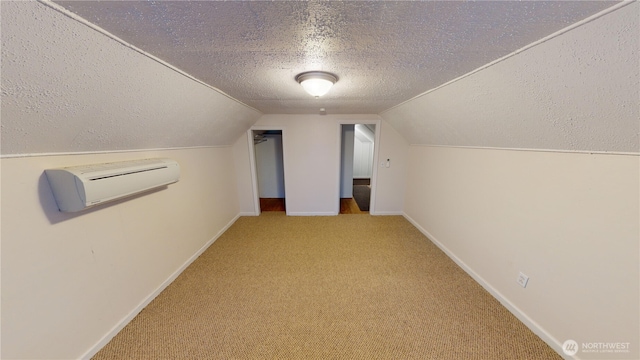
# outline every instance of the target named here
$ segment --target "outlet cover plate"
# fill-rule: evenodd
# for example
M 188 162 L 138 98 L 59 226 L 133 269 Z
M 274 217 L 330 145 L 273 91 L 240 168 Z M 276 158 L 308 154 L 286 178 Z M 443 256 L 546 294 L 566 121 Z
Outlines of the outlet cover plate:
M 526 288 L 529 278 L 529 277 L 524 274 L 521 272 L 520 272 L 516 282 L 524 288 Z

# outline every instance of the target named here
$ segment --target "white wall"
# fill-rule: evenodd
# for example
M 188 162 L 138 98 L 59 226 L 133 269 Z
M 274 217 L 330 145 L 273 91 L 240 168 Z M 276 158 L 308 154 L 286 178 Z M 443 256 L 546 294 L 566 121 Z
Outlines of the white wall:
M 376 215 L 398 215 L 403 214 L 406 182 L 406 175 L 408 167 L 408 151 L 409 147 L 405 139 L 391 126 L 383 119 L 378 130 L 381 134 L 380 141 L 375 145 L 378 146 L 379 156 L 376 166 L 377 170 L 376 185 L 376 189 L 371 189 L 375 192 L 376 206 Z M 386 164 L 388 158 L 391 167 L 381 166 L 382 161 Z
M 553 345 L 561 353 L 560 346 L 565 340 L 572 339 L 578 342 L 631 342 L 631 354 L 577 354 L 581 359 L 639 358 L 639 239 L 640 159 L 636 156 L 520 151 L 411 146 L 405 212 L 408 217 L 536 332 Z M 515 282 L 520 270 L 531 278 L 524 289 Z
M 254 145 L 259 197 L 262 198 L 285 198 L 284 183 L 284 175 L 282 145 L 282 135 L 272 135 L 265 135 L 266 141 Z
M 639 310 L 640 168 L 638 133 L 639 50 L 638 25 L 640 4 L 635 2 L 588 22 L 436 90 L 381 114 L 413 144 L 409 151 L 404 214 L 559 353 L 564 340 L 572 339 L 578 342 L 629 342 L 631 352 L 618 354 L 578 353 L 578 358 L 640 358 Z M 519 270 L 531 277 L 525 290 L 515 283 Z M 433 146 L 428 145 L 458 145 L 467 147 Z
M 2 241 L 2 359 L 73 359 L 97 350 L 108 341 L 102 337 L 116 335 L 111 331 L 123 325 L 172 280 L 172 276 L 202 250 L 234 221 L 239 213 L 232 147 L 182 150 L 2 159 L 1 237 Z M 142 158 L 147 157 L 169 157 L 178 161 L 182 170 L 179 182 L 157 191 L 78 213 L 68 214 L 59 212 L 43 171 L 47 168 Z
M 377 123 L 381 119 L 375 115 L 292 115 L 271 114 L 262 116 L 254 125 L 261 128 L 283 128 L 283 137 L 287 214 L 292 215 L 336 215 L 339 211 L 340 136 L 342 123 Z M 405 168 L 399 158 L 395 166 L 381 170 L 379 176 L 381 185 L 377 189 L 377 199 L 373 214 L 398 214 L 402 212 L 402 200 L 405 188 L 397 184 L 404 184 Z M 380 156 L 393 157 L 406 153 L 407 144 L 392 128 L 383 124 L 380 135 Z M 244 152 L 243 148 L 248 145 L 248 137 L 242 136 L 234 146 L 238 151 L 236 167 L 240 169 L 250 169 L 249 154 Z M 250 181 L 246 180 L 247 172 L 243 171 L 238 183 L 240 192 L 253 194 Z M 240 205 L 242 214 L 255 212 L 253 201 L 249 201 L 249 197 L 244 197 Z
M 352 198 L 353 194 L 353 183 L 354 161 L 354 145 L 355 137 L 354 139 L 355 124 L 342 124 L 341 145 L 341 167 L 340 198 Z
M 362 141 L 358 138 L 354 138 L 354 144 L 353 177 L 363 179 L 372 178 L 373 167 L 374 143 L 366 141 Z
M 372 177 L 373 173 L 374 145 L 375 144 L 374 135 L 364 124 L 355 124 L 355 132 L 353 156 L 353 178 L 362 178 L 366 179 Z

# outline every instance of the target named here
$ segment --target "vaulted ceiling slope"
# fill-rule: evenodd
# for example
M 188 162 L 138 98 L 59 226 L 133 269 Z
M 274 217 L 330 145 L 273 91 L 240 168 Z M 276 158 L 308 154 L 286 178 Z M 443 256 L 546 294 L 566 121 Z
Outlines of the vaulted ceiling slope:
M 41 3 L 33 1 L 1 1 L 1 37 L 2 41 L 1 92 L 1 147 L 3 156 L 49 153 L 60 153 L 225 145 L 231 144 L 261 116 L 260 112 L 115 41 L 107 36 Z
M 554 1 L 224 1 L 55 1 L 66 8 L 124 40 L 158 57 L 264 113 L 317 113 L 321 106 L 330 114 L 376 114 L 406 100 L 464 74 L 613 5 L 610 1 Z M 307 95 L 294 80 L 295 74 L 311 70 L 324 70 L 336 73 L 340 79 L 328 95 L 318 101 Z
M 537 44 L 516 55 L 506 58 L 483 69 L 382 113 L 383 117 L 412 144 L 581 151 L 598 152 L 640 153 L 640 2 L 619 5 L 558 35 Z
M 637 108 L 627 102 L 635 94 L 629 86 L 639 76 L 630 67 L 631 61 L 611 63 L 625 67 L 621 71 L 580 82 L 571 77 L 569 91 L 584 90 L 601 80 L 609 86 L 627 71 L 628 78 L 613 92 L 624 96 L 601 109 L 593 101 L 587 109 L 556 113 L 566 106 L 562 97 L 539 103 L 548 87 L 539 87 L 538 73 L 547 78 L 572 70 L 574 62 L 548 59 L 577 56 L 565 49 L 580 49 L 578 56 L 593 56 L 593 61 L 577 62 L 591 74 L 607 66 L 610 57 L 598 49 L 599 45 L 618 54 L 637 60 L 637 40 L 628 40 L 628 33 L 606 32 L 608 36 L 623 36 L 608 46 L 604 38 L 595 42 L 591 53 L 582 51 L 591 44 L 580 38 L 578 47 L 561 47 L 560 57 L 552 52 L 524 61 L 538 46 L 478 73 L 485 74 L 469 83 L 461 81 L 446 87 L 399 106 L 395 106 L 617 3 L 600 1 L 470 2 L 285 2 L 127 1 L 52 2 L 48 1 L 2 1 L 1 21 L 2 53 L 2 155 L 230 145 L 264 113 L 316 113 L 323 106 L 329 114 L 380 113 L 412 143 L 475 146 L 622 150 L 633 148 L 639 133 L 628 125 Z M 312 100 L 293 79 L 298 72 L 313 69 L 333 71 L 341 78 L 328 96 Z M 609 111 L 618 104 L 628 110 L 611 114 L 622 117 L 621 130 L 610 131 L 621 123 L 598 121 L 601 111 Z M 515 100 L 494 120 L 492 110 L 506 104 L 491 102 L 503 95 Z M 555 109 L 535 118 L 526 112 L 538 104 Z M 490 72 L 505 63 L 522 70 Z M 470 102 L 489 101 L 482 107 L 463 108 Z M 532 96 L 529 105 L 519 108 L 521 96 Z M 636 140 L 619 135 L 620 131 L 631 131 Z M 637 33 L 637 21 L 623 30 Z M 532 90 L 510 92 L 522 84 Z M 607 94 L 594 99 L 601 102 L 614 97 Z M 557 139 L 548 144 L 542 140 L 550 134 Z M 542 69 L 563 65 L 556 73 Z M 597 135 L 601 127 L 609 136 Z M 569 101 L 570 110 L 580 104 Z M 485 111 L 479 118 L 473 109 Z M 573 131 L 588 125 L 589 131 Z

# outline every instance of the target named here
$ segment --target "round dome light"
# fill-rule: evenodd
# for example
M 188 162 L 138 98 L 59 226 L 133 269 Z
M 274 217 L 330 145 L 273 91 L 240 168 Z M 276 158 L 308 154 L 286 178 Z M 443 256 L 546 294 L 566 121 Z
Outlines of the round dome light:
M 298 74 L 295 79 L 304 88 L 306 92 L 313 96 L 317 98 L 326 94 L 337 80 L 338 80 L 337 76 L 327 72 L 319 71 L 311 71 Z

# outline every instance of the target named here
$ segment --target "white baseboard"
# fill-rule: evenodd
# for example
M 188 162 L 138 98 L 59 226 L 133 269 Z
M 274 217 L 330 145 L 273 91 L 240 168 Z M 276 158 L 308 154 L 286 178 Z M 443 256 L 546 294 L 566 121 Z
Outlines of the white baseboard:
M 241 212 L 240 211 L 239 216 L 258 216 L 261 214 L 254 212 Z
M 401 211 L 376 211 L 372 213 L 370 213 L 370 215 L 379 216 L 404 216 L 404 213 Z
M 335 212 L 287 212 L 288 217 L 289 216 L 335 216 L 339 214 Z
M 214 243 L 242 214 L 239 213 L 228 223 L 211 239 L 206 243 L 168 278 L 154 291 L 148 296 L 114 327 L 101 339 L 83 355 L 82 354 L 81 359 L 89 359 L 95 355 L 100 350 L 132 320 L 153 300 L 169 285 L 196 259 Z
M 437 246 L 449 257 L 478 283 L 533 332 L 552 348 L 552 349 L 565 358 L 570 359 L 578 359 L 563 355 L 562 344 L 545 330 L 537 323 L 516 306 L 478 274 L 463 261 L 459 258 L 449 249 L 445 246 L 407 214 L 402 212 L 403 216 Z

